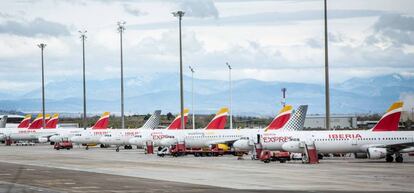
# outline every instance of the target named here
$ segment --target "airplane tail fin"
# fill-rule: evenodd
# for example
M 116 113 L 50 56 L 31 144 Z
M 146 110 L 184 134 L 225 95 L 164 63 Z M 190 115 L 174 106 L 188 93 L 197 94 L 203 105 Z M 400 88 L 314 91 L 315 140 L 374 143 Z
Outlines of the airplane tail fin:
M 181 114 L 180 114 L 175 117 L 175 118 L 167 128 L 169 130 L 176 130 L 181 129 Z M 188 120 L 189 109 L 185 108 L 184 111 L 184 124 L 186 124 Z
M 29 127 L 31 120 L 31 114 L 27 114 L 29 115 L 26 115 L 22 121 L 20 123 L 17 128 L 25 128 Z
M 398 126 L 402 110 L 403 104 L 404 103 L 400 101 L 392 104 L 387 111 L 382 117 L 378 123 L 370 130 L 372 131 L 396 131 L 398 130 Z
M 45 124 L 47 124 L 47 122 L 51 119 L 51 115 L 50 114 L 46 114 L 45 117 Z
M 306 116 L 308 107 L 308 105 L 300 105 L 294 113 L 293 111 L 293 114 L 289 120 L 281 129 L 281 130 L 286 131 L 302 130 L 303 129 Z
M 224 107 L 217 112 L 215 116 L 205 128 L 207 130 L 220 129 L 224 129 L 225 126 L 227 122 L 228 110 L 229 112 L 228 108 Z
M 7 115 L 3 115 L 0 121 L 0 128 L 5 128 L 6 126 L 8 116 Z
M 52 118 L 47 121 L 45 128 L 46 129 L 54 129 L 56 128 L 59 121 L 59 114 L 54 114 Z
M 141 128 L 144 129 L 156 129 L 158 126 L 160 121 L 161 111 L 162 110 L 156 110 L 151 116 L 145 123 Z
M 92 126 L 92 129 L 107 129 L 109 124 L 109 119 L 110 113 L 108 112 L 104 112 L 102 116 L 98 119 L 94 126 Z
M 291 116 L 293 109 L 291 105 L 287 105 L 283 107 L 278 114 L 273 120 L 265 129 L 265 131 L 270 130 L 276 130 L 280 129 L 287 123 Z
M 40 129 L 43 125 L 43 117 L 41 113 L 39 113 L 37 117 L 31 122 L 28 128 L 31 129 Z

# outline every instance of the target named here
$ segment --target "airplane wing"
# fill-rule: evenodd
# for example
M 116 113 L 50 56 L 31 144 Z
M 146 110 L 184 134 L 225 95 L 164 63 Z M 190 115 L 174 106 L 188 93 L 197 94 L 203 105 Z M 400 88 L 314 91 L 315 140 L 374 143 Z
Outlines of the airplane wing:
M 371 147 L 386 148 L 388 151 L 389 152 L 395 153 L 407 148 L 414 147 L 414 143 L 412 142 L 408 143 L 402 143 L 387 145 L 374 145 L 369 147 Z
M 394 152 L 398 152 L 402 150 L 403 149 L 409 148 L 414 146 L 414 143 L 399 143 L 401 144 L 396 144 L 388 145 L 384 146 L 388 149 L 387 150 Z

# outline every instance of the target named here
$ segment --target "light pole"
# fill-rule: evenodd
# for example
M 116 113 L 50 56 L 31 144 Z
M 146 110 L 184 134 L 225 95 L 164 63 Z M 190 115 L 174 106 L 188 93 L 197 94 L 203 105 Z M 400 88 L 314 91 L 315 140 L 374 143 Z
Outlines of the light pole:
M 82 40 L 82 46 L 83 64 L 83 124 L 85 131 L 87 127 L 86 109 L 86 84 L 85 67 L 85 39 L 87 38 L 86 33 L 87 31 L 85 30 L 83 31 L 79 31 L 81 40 Z
M 229 97 L 230 109 L 229 107 L 230 115 L 230 129 L 233 129 L 232 113 L 232 85 L 231 72 L 232 68 L 227 61 L 226 64 L 229 70 L 229 93 L 230 93 Z
M 286 103 L 286 93 L 287 89 L 286 88 L 282 88 L 281 90 L 282 94 L 282 102 L 281 102 L 283 107 L 285 107 Z
M 191 78 L 192 77 L 191 85 L 192 89 L 191 87 L 192 93 L 192 121 L 193 131 L 195 128 L 195 118 L 194 103 L 194 72 L 195 72 L 193 68 L 190 65 L 189 68 L 192 74 Z
M 182 57 L 182 48 L 181 29 L 181 25 L 182 17 L 184 16 L 185 12 L 181 11 L 177 11 L 172 13 L 174 17 L 178 17 L 179 21 L 179 47 L 180 55 L 179 53 L 180 59 L 180 103 L 181 119 L 180 117 L 181 125 L 181 129 L 185 129 L 184 116 L 184 108 L 183 89 L 183 76 Z
M 43 58 L 44 53 L 44 49 L 46 46 L 46 44 L 42 43 L 40 44 L 38 44 L 38 46 L 41 50 L 41 59 L 42 75 L 42 126 L 44 129 L 46 125 L 45 120 L 45 95 L 44 78 L 44 56 Z
M 124 25 L 127 23 L 124 21 L 119 21 L 118 23 L 117 21 L 118 29 L 117 27 L 119 34 L 120 32 L 120 55 L 121 73 L 121 128 L 124 129 L 125 127 L 124 110 L 124 89 L 123 72 L 123 33 L 125 29 Z
M 327 0 L 324 0 L 324 19 L 325 45 L 325 96 L 326 114 L 326 120 L 325 126 L 326 124 L 326 129 L 330 129 L 330 105 L 329 86 L 329 74 L 328 55 L 328 41 L 327 14 Z

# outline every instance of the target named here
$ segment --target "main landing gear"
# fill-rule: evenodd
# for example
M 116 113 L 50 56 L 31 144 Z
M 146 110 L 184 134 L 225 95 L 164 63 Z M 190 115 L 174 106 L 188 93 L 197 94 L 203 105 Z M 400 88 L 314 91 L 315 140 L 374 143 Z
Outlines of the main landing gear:
M 403 159 L 402 154 L 395 154 L 395 162 L 399 163 L 403 163 Z M 394 161 L 394 157 L 390 154 L 389 153 L 386 157 L 386 162 L 390 163 Z

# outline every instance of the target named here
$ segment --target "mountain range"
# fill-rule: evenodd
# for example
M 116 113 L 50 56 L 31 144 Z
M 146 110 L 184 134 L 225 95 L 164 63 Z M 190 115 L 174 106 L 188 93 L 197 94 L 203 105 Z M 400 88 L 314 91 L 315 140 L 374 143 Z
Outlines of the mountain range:
M 324 89 L 323 85 L 307 83 L 298 83 L 274 81 L 269 82 L 250 79 L 232 81 L 232 91 L 233 99 L 232 106 L 234 114 L 245 115 L 274 115 L 280 108 L 281 88 L 287 88 L 287 103 L 294 105 L 309 104 L 309 113 L 318 114 L 323 114 L 325 110 Z M 331 85 L 331 112 L 335 114 L 369 113 L 383 113 L 391 103 L 399 99 L 401 93 L 414 93 L 414 78 L 402 76 L 397 74 L 390 74 L 381 76 L 365 78 L 354 78 L 338 84 Z M 179 109 L 179 79 L 178 74 L 156 74 L 145 77 L 131 77 L 125 78 L 125 110 L 126 114 L 149 113 L 157 109 L 167 112 L 177 113 Z M 51 112 L 63 112 L 74 113 L 82 111 L 82 81 L 63 80 L 49 83 L 45 86 L 46 100 L 46 111 Z M 229 85 L 228 81 L 202 79 L 194 79 L 194 106 L 196 113 L 213 113 L 223 106 L 229 106 Z M 108 79 L 104 80 L 87 80 L 87 108 L 89 113 L 99 113 L 105 111 L 120 112 L 120 79 Z M 10 94 L 6 93 L 0 93 L 0 110 L 16 110 L 26 112 L 38 112 L 41 108 L 41 89 L 37 88 L 25 93 Z M 191 109 L 191 77 L 184 76 L 185 106 Z

